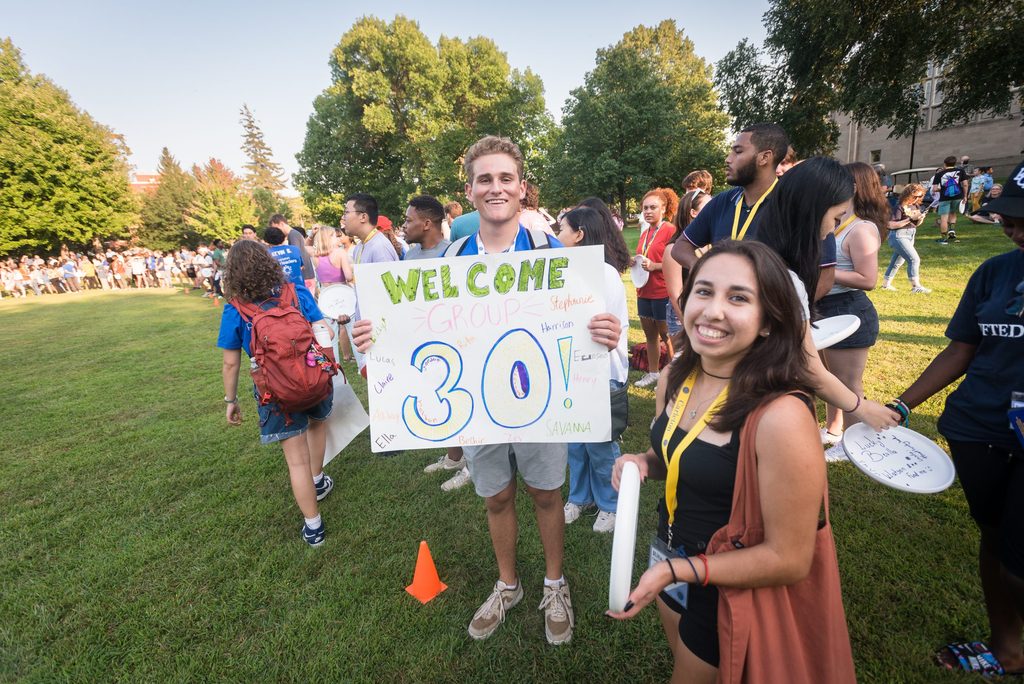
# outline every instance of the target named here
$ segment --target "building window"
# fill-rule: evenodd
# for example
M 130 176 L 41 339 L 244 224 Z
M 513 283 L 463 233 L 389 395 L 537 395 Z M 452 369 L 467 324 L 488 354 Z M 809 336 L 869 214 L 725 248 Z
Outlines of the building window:
M 881 150 L 870 150 L 870 163 L 879 163 L 881 160 Z
M 940 105 L 942 102 L 942 89 L 943 79 L 936 79 L 934 87 L 934 95 L 932 103 L 934 105 Z

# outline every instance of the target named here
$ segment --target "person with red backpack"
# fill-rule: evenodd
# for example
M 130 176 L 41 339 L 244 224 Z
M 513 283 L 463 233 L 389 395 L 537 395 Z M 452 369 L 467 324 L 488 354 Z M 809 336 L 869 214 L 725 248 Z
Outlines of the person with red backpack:
M 260 425 L 261 444 L 281 443 L 288 466 L 293 494 L 305 520 L 302 530 L 303 539 L 313 548 L 323 543 L 325 532 L 317 504 L 330 493 L 334 482 L 322 472 L 326 438 L 325 421 L 331 412 L 333 400 L 333 378 L 338 368 L 330 347 L 321 347 L 316 341 L 312 326 L 323 323 L 324 317 L 307 287 L 287 282 L 281 266 L 260 243 L 241 239 L 228 252 L 223 274 L 224 288 L 228 300 L 223 309 L 217 344 L 223 351 L 223 378 L 227 423 L 240 426 L 242 419 L 237 392 L 242 348 L 249 356 Z

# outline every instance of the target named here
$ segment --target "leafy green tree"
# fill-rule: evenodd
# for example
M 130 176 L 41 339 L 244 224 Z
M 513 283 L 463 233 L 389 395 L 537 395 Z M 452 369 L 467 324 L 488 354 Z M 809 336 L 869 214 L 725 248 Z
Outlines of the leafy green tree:
M 700 168 L 719 169 L 724 155 L 724 129 L 728 118 L 717 109 L 709 65 L 694 53 L 692 44 L 670 19 L 654 27 L 639 26 L 628 32 L 618 44 L 598 51 L 595 68 L 586 75 L 583 86 L 573 90 L 563 110 L 563 130 L 553 137 L 550 188 L 554 197 L 566 204 L 592 194 L 616 200 L 625 215 L 627 200 L 656 185 L 677 186 L 689 171 Z
M 262 130 L 248 106 L 244 103 L 240 111 L 241 118 L 240 122 L 243 127 L 243 142 L 241 148 L 248 160 L 244 167 L 246 171 L 244 182 L 245 189 L 252 192 L 258 189 L 263 189 L 275 194 L 284 189 L 286 185 L 285 178 L 285 173 L 282 167 L 273 160 L 272 150 L 266 142 Z
M 292 208 L 289 202 L 267 189 L 263 188 L 257 188 L 252 191 L 251 196 L 256 209 L 258 224 L 260 226 L 267 226 L 271 217 L 276 214 L 281 214 L 290 222 L 292 219 Z
M 160 182 L 154 193 L 145 197 L 142 202 L 141 219 L 138 235 L 141 242 L 150 248 L 166 250 L 178 247 L 182 244 L 195 244 L 199 237 L 186 220 L 186 215 L 194 200 L 197 188 L 194 177 L 183 170 L 167 148 L 163 147 L 157 168 Z
M 44 76 L 31 74 L 11 39 L 2 39 L 0 43 L 0 254 L 33 249 L 55 249 L 63 242 L 78 248 L 89 245 L 95 237 L 106 238 L 124 235 L 135 218 L 136 207 L 129 188 L 127 159 L 128 151 L 120 137 L 75 106 L 66 92 Z
M 220 239 L 230 241 L 237 238 L 243 224 L 253 224 L 257 221 L 256 206 L 252 199 L 242 188 L 242 181 L 217 159 L 211 158 L 204 166 L 193 166 L 192 173 L 196 183 L 196 190 L 190 206 L 185 215 L 185 221 L 202 240 Z
M 390 24 L 371 16 L 356 21 L 331 54 L 332 85 L 314 101 L 314 113 L 309 119 L 304 147 L 297 157 L 301 168 L 295 180 L 312 212 L 321 220 L 336 222 L 340 217 L 345 194 L 358 191 L 373 192 L 385 213 L 401 213 L 409 196 L 419 191 L 448 196 L 462 189 L 461 158 L 468 145 L 487 132 L 509 136 L 518 142 L 527 156 L 536 158 L 553 123 L 544 108 L 543 87 L 537 75 L 510 69 L 506 58 L 489 38 L 472 38 L 467 41 L 442 36 L 435 47 L 414 22 L 399 15 Z
M 943 103 L 938 126 L 954 125 L 984 111 L 1007 115 L 1024 82 L 1024 4 L 994 0 L 964 3 L 953 0 L 881 4 L 865 0 L 837 3 L 820 0 L 772 0 L 763 20 L 767 31 L 764 52 L 743 42 L 718 64 L 718 83 L 730 114 L 739 122 L 752 120 L 767 112 L 784 125 L 787 120 L 801 139 L 795 145 L 802 155 L 833 150 L 839 132 L 826 122 L 831 112 L 848 112 L 854 120 L 872 127 L 890 126 L 895 136 L 909 135 L 918 124 L 924 95 L 921 85 L 929 63 L 943 68 Z M 752 100 L 760 95 L 773 103 L 767 109 Z

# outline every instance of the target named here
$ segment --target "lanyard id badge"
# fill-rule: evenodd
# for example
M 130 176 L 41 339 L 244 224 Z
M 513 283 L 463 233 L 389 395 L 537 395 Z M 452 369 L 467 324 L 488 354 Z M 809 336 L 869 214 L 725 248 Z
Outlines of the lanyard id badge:
M 654 535 L 651 542 L 649 552 L 649 568 L 653 567 L 658 563 L 675 557 L 687 557 L 681 547 L 677 550 L 672 549 L 661 539 Z M 663 591 L 683 608 L 687 608 L 689 585 L 685 582 L 679 582 L 666 586 Z
M 1010 422 L 1010 427 L 1023 447 L 1024 447 L 1024 392 L 1012 392 L 1011 395 L 1010 409 L 1008 415 Z

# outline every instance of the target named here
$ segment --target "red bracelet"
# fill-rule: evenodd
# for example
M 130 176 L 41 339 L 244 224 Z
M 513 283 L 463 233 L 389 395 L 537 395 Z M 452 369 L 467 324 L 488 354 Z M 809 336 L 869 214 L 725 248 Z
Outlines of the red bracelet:
M 701 554 L 697 556 L 702 562 L 704 566 L 705 572 L 705 577 L 701 582 L 701 586 L 704 587 L 708 586 L 710 578 L 710 576 L 708 560 L 705 554 Z

